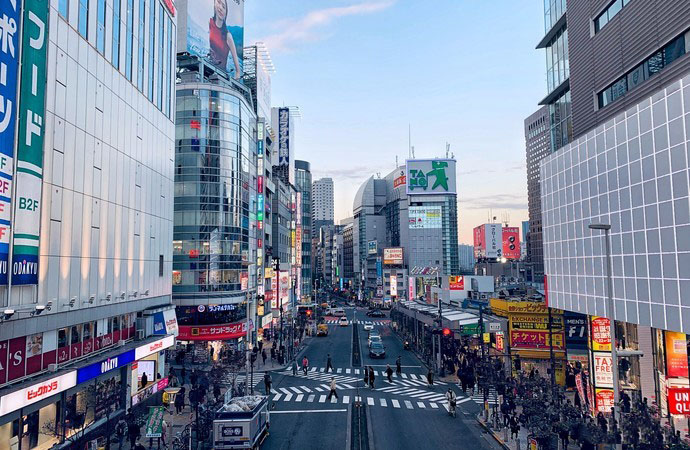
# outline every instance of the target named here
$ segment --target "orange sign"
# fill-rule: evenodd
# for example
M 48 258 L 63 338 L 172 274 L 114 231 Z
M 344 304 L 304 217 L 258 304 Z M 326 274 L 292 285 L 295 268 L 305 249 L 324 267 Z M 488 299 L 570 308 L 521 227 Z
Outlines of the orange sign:
M 608 318 L 604 317 L 593 316 L 591 320 L 592 350 L 597 351 L 611 351 L 610 326 L 610 321 Z
M 403 175 L 396 178 L 395 177 L 394 184 L 394 188 L 396 188 L 402 185 L 405 185 L 406 183 L 406 177 L 407 176 Z
M 452 290 L 464 290 L 464 277 L 462 276 L 449 276 L 449 289 Z
M 688 367 L 687 350 L 686 335 L 678 332 L 665 331 L 666 356 L 667 374 L 668 378 L 679 377 L 688 378 Z

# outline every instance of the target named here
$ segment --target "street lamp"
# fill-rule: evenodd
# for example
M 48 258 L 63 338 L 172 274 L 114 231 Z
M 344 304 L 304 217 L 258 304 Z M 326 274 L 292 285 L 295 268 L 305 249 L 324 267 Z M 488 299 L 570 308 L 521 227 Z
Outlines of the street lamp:
M 610 321 L 609 327 L 610 331 L 611 350 L 613 371 L 614 411 L 614 416 L 620 428 L 620 412 L 619 403 L 620 399 L 619 386 L 619 380 L 617 354 L 616 341 L 616 331 L 615 322 L 612 283 L 612 266 L 611 259 L 610 236 L 611 224 L 589 224 L 588 228 L 594 230 L 604 231 L 605 235 L 607 267 L 607 294 L 606 311 Z

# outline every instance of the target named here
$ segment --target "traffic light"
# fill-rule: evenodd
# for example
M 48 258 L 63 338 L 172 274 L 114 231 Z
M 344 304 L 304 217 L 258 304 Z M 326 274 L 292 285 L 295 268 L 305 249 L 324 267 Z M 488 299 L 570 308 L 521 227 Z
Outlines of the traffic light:
M 451 334 L 451 330 L 448 328 L 444 328 L 442 332 L 443 336 L 450 336 Z
M 309 317 L 311 317 L 312 313 L 312 311 L 313 310 L 309 309 L 306 311 L 306 315 Z

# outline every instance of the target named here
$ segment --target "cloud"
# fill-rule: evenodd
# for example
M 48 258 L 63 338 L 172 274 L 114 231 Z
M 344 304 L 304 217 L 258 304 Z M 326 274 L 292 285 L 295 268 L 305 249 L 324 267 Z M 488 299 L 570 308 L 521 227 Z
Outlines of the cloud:
M 374 175 L 371 171 L 371 166 L 360 165 L 347 168 L 329 169 L 316 169 L 312 170 L 313 177 L 314 179 L 328 177 L 332 178 L 335 180 L 354 180 L 358 179 L 363 181 L 373 175 Z
M 274 53 L 294 50 L 299 44 L 317 41 L 323 38 L 324 34 L 320 32 L 320 29 L 330 24 L 335 20 L 343 17 L 376 13 L 392 6 L 396 0 L 383 0 L 372 2 L 368 1 L 347 6 L 326 8 L 312 11 L 298 19 L 286 19 L 275 23 L 273 27 L 281 29 L 276 33 L 268 35 L 258 40 L 265 43 L 269 50 Z
M 479 209 L 497 209 L 526 210 L 528 206 L 526 201 L 526 197 L 522 195 L 509 194 L 498 194 L 460 199 L 458 201 L 464 209 L 468 209 L 472 210 Z

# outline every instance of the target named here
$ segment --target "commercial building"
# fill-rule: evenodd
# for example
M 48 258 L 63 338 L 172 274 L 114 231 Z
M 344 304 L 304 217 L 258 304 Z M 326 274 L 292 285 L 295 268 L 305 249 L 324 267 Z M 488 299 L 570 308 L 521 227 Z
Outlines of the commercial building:
M 77 3 L 28 1 L 4 3 L 0 8 L 5 26 L 3 33 L 1 98 L 3 102 L 2 153 L 7 164 L 3 165 L 2 236 L 0 243 L 0 303 L 4 311 L 0 326 L 0 447 L 25 449 L 69 446 L 76 435 L 88 436 L 98 425 L 140 403 L 168 382 L 161 350 L 173 345 L 176 322 L 171 300 L 173 202 L 175 14 L 159 1 L 125 2 L 92 2 L 89 8 L 79 10 Z M 137 380 L 146 372 L 150 382 L 145 387 Z
M 459 268 L 460 274 L 469 275 L 474 273 L 474 266 L 476 262 L 474 255 L 474 250 L 472 245 L 462 244 L 458 244 L 458 252 Z
M 343 255 L 341 272 L 344 286 L 349 289 L 353 289 L 354 275 L 353 241 L 354 220 L 353 216 L 345 219 L 342 219 L 340 223 L 343 228 L 342 234 L 343 236 Z
M 654 3 L 616 0 L 605 5 L 589 1 L 569 3 L 570 87 L 573 101 L 572 112 L 575 140 L 541 162 L 541 185 L 545 267 L 550 305 L 589 315 L 591 337 L 590 361 L 611 361 L 611 342 L 599 342 L 609 334 L 609 320 L 598 316 L 606 315 L 607 283 L 607 249 L 604 232 L 589 229 L 590 224 L 610 224 L 613 302 L 620 349 L 642 353 L 646 358 L 628 357 L 630 377 L 622 381 L 622 389 L 657 402 L 665 418 L 669 412 L 671 393 L 676 387 L 687 387 L 687 364 L 676 364 L 687 359 L 687 334 L 690 330 L 690 248 L 687 150 L 690 88 L 690 11 L 682 0 L 665 0 Z M 612 384 L 597 375 L 597 365 L 592 366 L 597 409 L 606 410 L 612 397 Z M 677 429 L 686 434 L 687 421 L 675 415 Z
M 334 225 L 334 186 L 332 178 L 321 178 L 313 182 L 312 187 L 312 212 L 313 230 L 317 230 L 324 225 Z
M 296 283 L 297 281 L 297 298 L 307 302 L 312 293 L 312 225 L 311 208 L 312 179 L 309 162 L 299 160 L 295 160 L 294 164 L 295 168 L 295 188 L 297 193 L 296 212 L 296 236 L 297 259 L 296 264 L 298 265 Z

